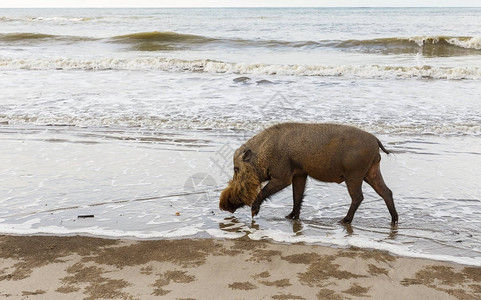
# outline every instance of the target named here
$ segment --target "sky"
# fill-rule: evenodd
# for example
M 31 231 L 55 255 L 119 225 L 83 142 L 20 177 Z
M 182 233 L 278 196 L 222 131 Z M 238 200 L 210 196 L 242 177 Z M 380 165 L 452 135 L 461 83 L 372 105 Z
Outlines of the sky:
M 477 0 L 0 0 L 0 7 L 293 7 L 391 7 L 443 7 L 447 6 L 474 7 L 481 7 L 481 1 Z

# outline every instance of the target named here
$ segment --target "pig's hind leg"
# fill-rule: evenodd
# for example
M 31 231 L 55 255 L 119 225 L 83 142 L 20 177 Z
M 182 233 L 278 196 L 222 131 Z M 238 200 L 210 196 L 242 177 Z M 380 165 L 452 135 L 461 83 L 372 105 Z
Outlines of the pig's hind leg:
M 382 175 L 380 171 L 380 162 L 378 161 L 371 166 L 364 179 L 384 200 L 389 211 L 391 215 L 392 219 L 391 223 L 394 225 L 398 222 L 398 215 L 394 204 L 392 191 L 388 188 L 383 179 Z

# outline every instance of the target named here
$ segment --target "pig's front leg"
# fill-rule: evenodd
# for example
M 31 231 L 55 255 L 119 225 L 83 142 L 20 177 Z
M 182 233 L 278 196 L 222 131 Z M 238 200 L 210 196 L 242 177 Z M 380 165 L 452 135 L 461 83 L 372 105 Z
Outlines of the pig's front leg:
M 276 178 L 271 177 L 270 181 L 268 182 L 257 196 L 255 201 L 252 204 L 251 209 L 252 217 L 256 216 L 259 213 L 260 207 L 264 200 L 270 196 L 278 192 L 291 184 L 292 183 L 288 180 L 283 180 Z

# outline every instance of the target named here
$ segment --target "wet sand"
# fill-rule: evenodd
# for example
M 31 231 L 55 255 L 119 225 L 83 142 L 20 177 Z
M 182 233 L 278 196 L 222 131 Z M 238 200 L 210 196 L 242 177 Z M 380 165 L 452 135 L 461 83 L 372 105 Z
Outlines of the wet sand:
M 161 296 L 166 299 L 404 299 L 481 299 L 481 268 L 428 260 L 392 256 L 387 253 L 354 248 L 344 249 L 298 244 L 280 244 L 246 239 L 228 240 L 206 239 L 190 239 L 143 241 L 106 239 L 77 236 L 68 237 L 50 236 L 5 236 L 0 236 L 0 297 L 12 299 L 156 299 Z

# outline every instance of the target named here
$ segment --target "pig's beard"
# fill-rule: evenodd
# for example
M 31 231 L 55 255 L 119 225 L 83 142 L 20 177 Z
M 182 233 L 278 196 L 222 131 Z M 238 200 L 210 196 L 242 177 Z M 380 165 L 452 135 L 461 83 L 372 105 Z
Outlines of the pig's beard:
M 245 205 L 251 206 L 260 191 L 261 182 L 256 174 L 250 170 L 245 171 L 235 175 L 233 179 L 229 183 L 227 188 L 221 193 L 219 206 L 223 210 L 229 211 L 233 213 L 236 209 L 241 207 Z

